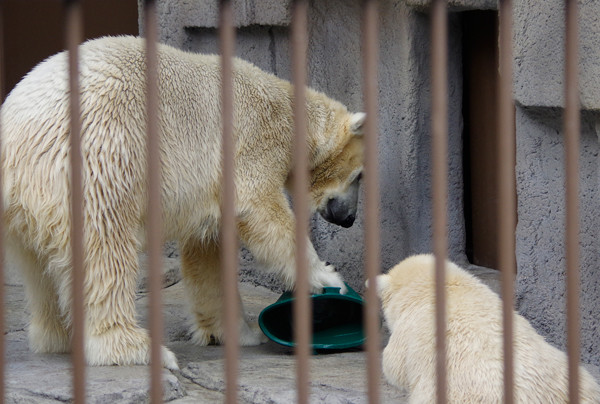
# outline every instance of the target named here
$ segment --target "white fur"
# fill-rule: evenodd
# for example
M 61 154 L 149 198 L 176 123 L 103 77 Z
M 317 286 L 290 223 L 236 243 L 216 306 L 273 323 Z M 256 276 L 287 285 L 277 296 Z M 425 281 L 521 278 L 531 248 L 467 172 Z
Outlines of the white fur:
M 363 134 L 365 121 L 366 119 L 366 114 L 361 112 L 357 113 L 352 114 L 350 121 L 350 131 L 354 134 L 360 135 Z
M 136 323 L 134 301 L 138 267 L 137 254 L 144 244 L 144 226 L 146 219 L 145 48 L 143 39 L 131 37 L 108 37 L 84 43 L 80 48 L 80 70 L 85 231 L 85 267 L 86 351 L 88 364 L 147 364 L 149 355 L 148 336 Z M 70 326 L 70 227 L 69 102 L 67 56 L 63 51 L 38 65 L 14 88 L 2 107 L 2 178 L 7 236 L 24 275 L 32 319 L 29 334 L 32 348 L 39 352 L 61 352 L 69 350 Z M 191 54 L 159 44 L 159 72 L 162 193 L 165 238 L 179 241 L 182 252 L 182 270 L 193 316 L 192 339 L 200 345 L 222 340 L 219 244 L 221 173 L 220 63 L 219 56 Z M 290 288 L 295 282 L 294 218 L 285 193 L 290 178 L 293 136 L 292 85 L 236 58 L 234 65 L 234 128 L 236 139 L 236 215 L 240 240 L 267 269 L 279 275 Z M 313 211 L 358 170 L 362 169 L 362 143 L 349 129 L 357 123 L 343 105 L 308 88 L 307 97 L 309 164 L 312 173 L 310 203 Z M 341 276 L 319 259 L 310 241 L 308 250 L 312 287 L 344 286 Z M 265 338 L 249 326 L 240 312 L 241 343 L 258 344 Z M 165 347 L 162 360 L 167 368 L 177 368 L 174 357 Z
M 503 403 L 503 391 L 502 310 L 500 298 L 484 284 L 467 272 L 451 262 L 446 263 L 447 321 L 446 341 L 447 349 L 447 367 L 448 403 Z M 388 274 L 379 276 L 377 282 L 386 321 L 391 331 L 391 338 L 383 353 L 383 371 L 388 382 L 409 391 L 411 404 L 435 402 L 436 393 L 434 257 L 430 255 L 417 255 L 406 259 L 390 270 Z M 514 370 L 515 402 L 524 404 L 537 403 L 551 404 L 568 403 L 567 359 L 564 353 L 547 343 L 524 318 L 514 312 Z M 580 366 L 580 397 L 582 403 L 600 403 L 600 388 L 589 372 Z

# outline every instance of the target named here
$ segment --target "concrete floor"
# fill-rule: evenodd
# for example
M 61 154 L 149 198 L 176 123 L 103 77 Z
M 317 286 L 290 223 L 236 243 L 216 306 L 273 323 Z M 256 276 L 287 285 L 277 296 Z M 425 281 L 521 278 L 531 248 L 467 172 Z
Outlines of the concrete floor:
M 164 370 L 164 400 L 176 404 L 223 402 L 225 385 L 223 379 L 223 349 L 219 346 L 197 347 L 188 340 L 186 324 L 187 312 L 178 270 L 179 262 L 175 259 L 167 259 L 165 268 L 169 279 L 163 294 L 166 345 L 177 355 L 181 371 L 175 372 Z M 6 403 L 47 403 L 68 402 L 71 398 L 71 367 L 69 355 L 50 355 L 34 354 L 29 351 L 26 332 L 28 314 L 25 308 L 23 288 L 18 279 L 9 273 L 5 283 L 7 313 L 6 324 L 7 328 Z M 257 347 L 244 347 L 240 348 L 238 403 L 288 403 L 296 401 L 296 378 L 295 359 L 291 349 L 270 341 Z M 368 403 L 366 380 L 366 354 L 361 349 L 343 352 L 311 356 L 310 403 Z M 136 403 L 148 401 L 149 368 L 145 366 L 112 367 L 89 367 L 86 372 L 88 403 Z M 246 311 L 254 322 L 263 308 L 276 301 L 280 295 L 263 287 L 240 283 L 240 291 Z M 380 403 L 407 403 L 407 395 L 381 380 L 380 387 Z M 497 272 L 482 268 L 469 268 L 494 290 L 499 292 L 500 286 Z M 137 302 L 140 323 L 146 324 L 148 297 L 142 285 Z M 386 330 L 382 328 L 382 349 L 387 339 Z M 600 374 L 596 368 L 589 368 L 597 378 Z
M 70 355 L 52 355 L 34 354 L 29 351 L 26 332 L 28 316 L 25 306 L 23 287 L 15 276 L 9 275 L 6 284 L 7 326 L 6 403 L 52 403 L 69 401 L 72 397 Z M 223 377 L 223 348 L 219 346 L 197 347 L 188 340 L 186 323 L 187 315 L 182 285 L 175 274 L 174 284 L 163 290 L 165 333 L 166 345 L 176 354 L 181 371 L 177 372 L 164 371 L 164 400 L 174 403 L 211 403 L 223 401 L 225 388 Z M 260 346 L 240 348 L 238 403 L 288 403 L 296 401 L 296 364 L 292 349 L 270 341 Z M 310 361 L 311 371 L 311 403 L 368 403 L 366 381 L 366 354 L 359 349 L 345 352 L 312 356 Z M 148 401 L 149 368 L 145 366 L 112 367 L 89 367 L 86 372 L 88 403 L 136 403 Z M 241 282 L 240 289 L 245 309 L 254 323 L 263 308 L 276 301 L 280 295 L 265 288 Z M 380 391 L 382 403 L 406 403 L 406 394 L 381 380 Z M 147 293 L 139 293 L 137 304 L 141 324 L 146 324 L 148 300 Z M 178 262 L 167 262 L 166 270 L 177 268 Z M 388 337 L 382 333 L 382 348 Z

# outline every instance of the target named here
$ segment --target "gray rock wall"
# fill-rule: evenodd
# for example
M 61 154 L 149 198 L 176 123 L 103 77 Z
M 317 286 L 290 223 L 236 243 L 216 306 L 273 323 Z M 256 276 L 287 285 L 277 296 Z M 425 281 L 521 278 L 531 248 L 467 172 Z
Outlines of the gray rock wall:
M 381 252 L 382 270 L 386 270 L 410 254 L 431 251 L 430 128 L 430 68 L 427 53 L 430 46 L 428 16 L 414 11 L 398 2 L 382 2 L 380 12 L 379 119 L 379 165 L 381 196 Z M 352 8 L 344 7 L 345 1 L 316 2 L 311 10 L 311 58 L 313 86 L 341 100 L 355 110 L 362 107 L 362 89 L 360 41 L 360 9 L 357 4 Z M 450 36 L 449 85 L 449 150 L 450 162 L 449 233 L 450 255 L 460 261 L 464 261 L 464 222 L 462 204 L 462 118 L 461 114 L 462 92 L 460 25 L 458 15 L 451 15 L 449 25 Z M 349 230 L 339 228 L 317 218 L 313 222 L 313 235 L 321 256 L 333 263 L 342 270 L 353 286 L 362 289 L 363 253 L 362 220 Z M 344 27 L 336 32 L 329 27 Z M 332 55 L 340 60 L 331 59 Z
M 564 9 L 562 1 L 556 0 L 541 2 L 534 0 L 520 0 L 515 2 L 515 17 L 514 54 L 517 143 L 517 181 L 518 203 L 516 296 L 518 308 L 549 341 L 564 349 L 566 345 L 565 239 L 564 132 L 563 126 L 564 80 Z M 600 112 L 600 3 L 588 0 L 579 1 L 580 25 L 580 96 L 582 107 L 580 169 L 580 206 L 581 336 L 581 356 L 584 361 L 600 366 L 600 260 L 600 192 L 599 130 Z
M 562 109 L 556 109 L 518 107 L 517 112 L 517 126 L 519 133 L 517 140 L 517 173 L 518 195 L 517 257 L 518 267 L 516 293 L 518 310 L 529 319 L 534 327 L 551 342 L 561 348 L 566 349 L 565 232 L 565 187 Z M 580 162 L 580 203 L 581 317 L 581 350 L 583 361 L 600 365 L 600 312 L 598 308 L 600 293 L 600 267 L 597 260 L 600 255 L 600 240 L 597 235 L 600 225 L 599 204 L 600 198 L 598 173 L 600 168 L 598 154 L 600 150 L 595 124 L 599 118 L 595 115 L 586 111 L 582 117 L 581 153 Z
M 515 40 L 514 44 L 515 98 L 519 103 L 529 106 L 559 107 L 563 105 L 564 93 L 563 87 L 564 57 L 564 2 L 559 0 L 540 1 L 532 0 L 516 0 L 514 4 L 514 18 Z M 582 108 L 588 110 L 600 110 L 600 75 L 598 70 L 600 66 L 600 25 L 599 16 L 600 6 L 598 2 L 593 0 L 578 1 L 580 18 L 579 36 L 580 40 L 580 87 Z

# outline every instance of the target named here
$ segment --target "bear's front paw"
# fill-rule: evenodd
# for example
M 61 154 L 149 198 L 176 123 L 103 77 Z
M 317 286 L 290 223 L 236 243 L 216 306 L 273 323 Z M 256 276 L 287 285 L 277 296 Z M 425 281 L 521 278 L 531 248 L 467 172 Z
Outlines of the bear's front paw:
M 313 293 L 321 293 L 324 286 L 325 287 L 340 287 L 340 294 L 347 294 L 347 288 L 340 274 L 336 272 L 333 265 L 327 265 L 323 264 L 323 267 L 319 270 L 315 270 L 313 271 L 311 284 Z
M 263 333 L 258 326 L 250 325 L 244 321 L 241 327 L 239 339 L 240 339 L 240 346 L 256 346 L 265 343 L 268 339 Z

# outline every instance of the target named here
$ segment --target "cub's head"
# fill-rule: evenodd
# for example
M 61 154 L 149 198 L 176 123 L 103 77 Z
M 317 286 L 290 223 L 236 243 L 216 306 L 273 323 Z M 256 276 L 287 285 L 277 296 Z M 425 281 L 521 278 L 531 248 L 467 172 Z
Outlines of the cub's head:
M 360 180 L 362 176 L 364 151 L 363 130 L 365 119 L 365 113 L 346 114 L 346 119 L 337 131 L 342 131 L 334 138 L 341 139 L 341 143 L 337 144 L 324 160 L 312 169 L 310 175 L 310 194 L 314 209 L 328 222 L 339 225 L 346 228 L 352 226 L 356 217 Z
M 433 283 L 435 260 L 434 256 L 430 254 L 423 254 L 409 257 L 399 263 L 388 271 L 388 273 L 378 275 L 376 279 L 376 291 L 381 301 L 385 319 L 390 329 L 393 329 L 395 321 L 399 313 L 404 310 L 404 304 L 410 302 L 411 298 L 406 298 L 408 295 L 415 294 L 422 296 L 422 288 L 426 289 L 426 294 L 433 293 Z M 369 287 L 368 282 L 365 286 Z
M 384 303 L 389 294 L 393 293 L 400 290 L 405 287 L 409 287 L 416 281 L 421 282 L 433 277 L 433 273 L 435 264 L 435 257 L 431 254 L 422 254 L 408 257 L 390 269 L 387 274 L 378 275 L 377 280 L 377 293 Z
M 435 297 L 435 258 L 433 254 L 422 254 L 408 257 L 389 270 L 387 274 L 378 275 L 376 279 L 376 286 L 377 294 L 381 300 L 385 318 L 391 330 L 399 312 L 410 309 L 410 305 L 416 302 L 423 304 L 433 304 Z M 495 296 L 492 291 L 474 276 L 451 261 L 445 260 L 445 272 L 446 292 L 449 298 L 455 301 L 465 301 L 464 296 L 475 293 L 477 297 L 482 296 Z

